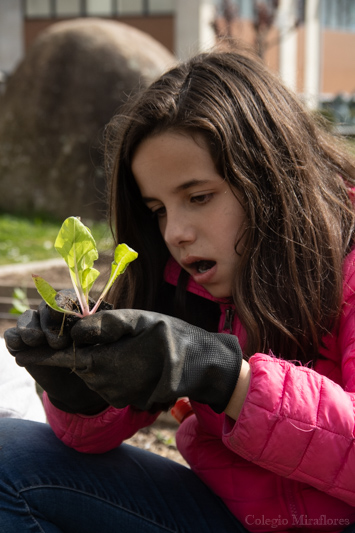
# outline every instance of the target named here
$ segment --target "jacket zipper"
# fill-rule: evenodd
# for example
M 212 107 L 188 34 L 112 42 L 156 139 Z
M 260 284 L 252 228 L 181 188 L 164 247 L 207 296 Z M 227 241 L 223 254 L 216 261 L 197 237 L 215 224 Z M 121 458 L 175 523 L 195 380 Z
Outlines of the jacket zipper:
M 225 312 L 225 319 L 223 329 L 223 331 L 229 331 L 229 333 L 232 333 L 233 331 L 233 323 L 235 311 L 234 309 L 230 307 L 231 308 L 227 308 Z

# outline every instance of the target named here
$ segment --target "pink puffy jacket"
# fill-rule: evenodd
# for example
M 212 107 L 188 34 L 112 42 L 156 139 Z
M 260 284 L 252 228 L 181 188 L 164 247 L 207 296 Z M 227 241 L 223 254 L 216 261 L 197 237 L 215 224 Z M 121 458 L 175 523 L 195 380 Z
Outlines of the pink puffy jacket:
M 252 376 L 248 394 L 238 420 L 234 421 L 223 414 L 217 414 L 206 405 L 193 403 L 194 414 L 185 420 L 178 429 L 176 438 L 178 449 L 194 471 L 226 504 L 250 532 L 290 531 L 307 532 L 340 532 L 349 524 L 355 522 L 355 442 L 354 437 L 355 407 L 355 250 L 345 260 L 342 316 L 338 329 L 325 339 L 324 359 L 319 360 L 314 370 L 262 353 L 255 354 L 249 360 Z M 114 448 L 141 428 L 150 425 L 158 416 L 135 411 L 129 407 L 120 410 L 111 407 L 99 415 L 90 417 L 65 413 L 54 407 L 45 395 L 44 400 L 48 420 L 56 435 L 67 445 L 85 453 L 101 453 Z M 170 260 L 165 274 L 169 282 L 176 283 L 179 266 Z M 245 334 L 239 321 L 235 319 L 232 332 L 238 336 L 242 347 L 245 342 Z M 220 332 L 222 331 L 230 305 L 221 302 Z M 204 289 L 190 281 L 188 289 L 213 300 Z

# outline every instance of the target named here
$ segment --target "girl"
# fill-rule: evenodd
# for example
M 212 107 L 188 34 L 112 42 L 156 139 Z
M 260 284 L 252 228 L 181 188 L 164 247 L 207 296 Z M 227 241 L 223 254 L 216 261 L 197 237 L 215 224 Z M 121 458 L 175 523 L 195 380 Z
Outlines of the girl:
M 24 315 L 6 337 L 9 350 L 45 389 L 44 399 L 48 420 L 58 440 L 47 425 L 0 421 L 0 529 L 5 531 L 88 532 L 282 531 L 335 532 L 355 530 L 355 458 L 354 429 L 355 379 L 355 272 L 353 188 L 355 184 L 355 164 L 305 110 L 297 100 L 257 59 L 245 51 L 205 53 L 171 70 L 140 94 L 111 125 L 112 150 L 107 169 L 111 179 L 111 218 L 117 241 L 129 243 L 139 254 L 110 296 L 115 308 L 81 320 L 61 338 L 51 333 L 60 327 L 46 306 Z M 177 433 L 177 445 L 191 469 L 120 443 L 140 428 L 153 422 L 161 409 L 170 407 L 180 396 L 188 396 L 194 413 L 183 421 Z

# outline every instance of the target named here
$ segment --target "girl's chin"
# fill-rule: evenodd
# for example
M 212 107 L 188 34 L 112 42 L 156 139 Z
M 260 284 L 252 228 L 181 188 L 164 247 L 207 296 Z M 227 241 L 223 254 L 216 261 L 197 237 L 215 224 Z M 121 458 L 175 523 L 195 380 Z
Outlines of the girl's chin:
M 224 300 L 224 299 L 228 299 L 228 300 L 232 298 L 230 291 L 225 290 L 214 287 L 208 286 L 204 286 L 204 287 L 214 298 Z

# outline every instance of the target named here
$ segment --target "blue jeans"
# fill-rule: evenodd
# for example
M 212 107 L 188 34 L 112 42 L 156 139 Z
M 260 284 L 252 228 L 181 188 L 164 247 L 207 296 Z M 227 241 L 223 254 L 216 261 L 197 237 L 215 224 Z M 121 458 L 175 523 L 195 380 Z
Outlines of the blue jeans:
M 0 533 L 99 533 L 186 533 L 197 532 L 202 533 L 247 532 L 219 498 L 207 488 L 191 470 L 184 466 L 149 452 L 125 444 L 103 455 L 83 454 L 67 447 L 56 437 L 48 425 L 29 421 L 12 419 L 0 419 Z

